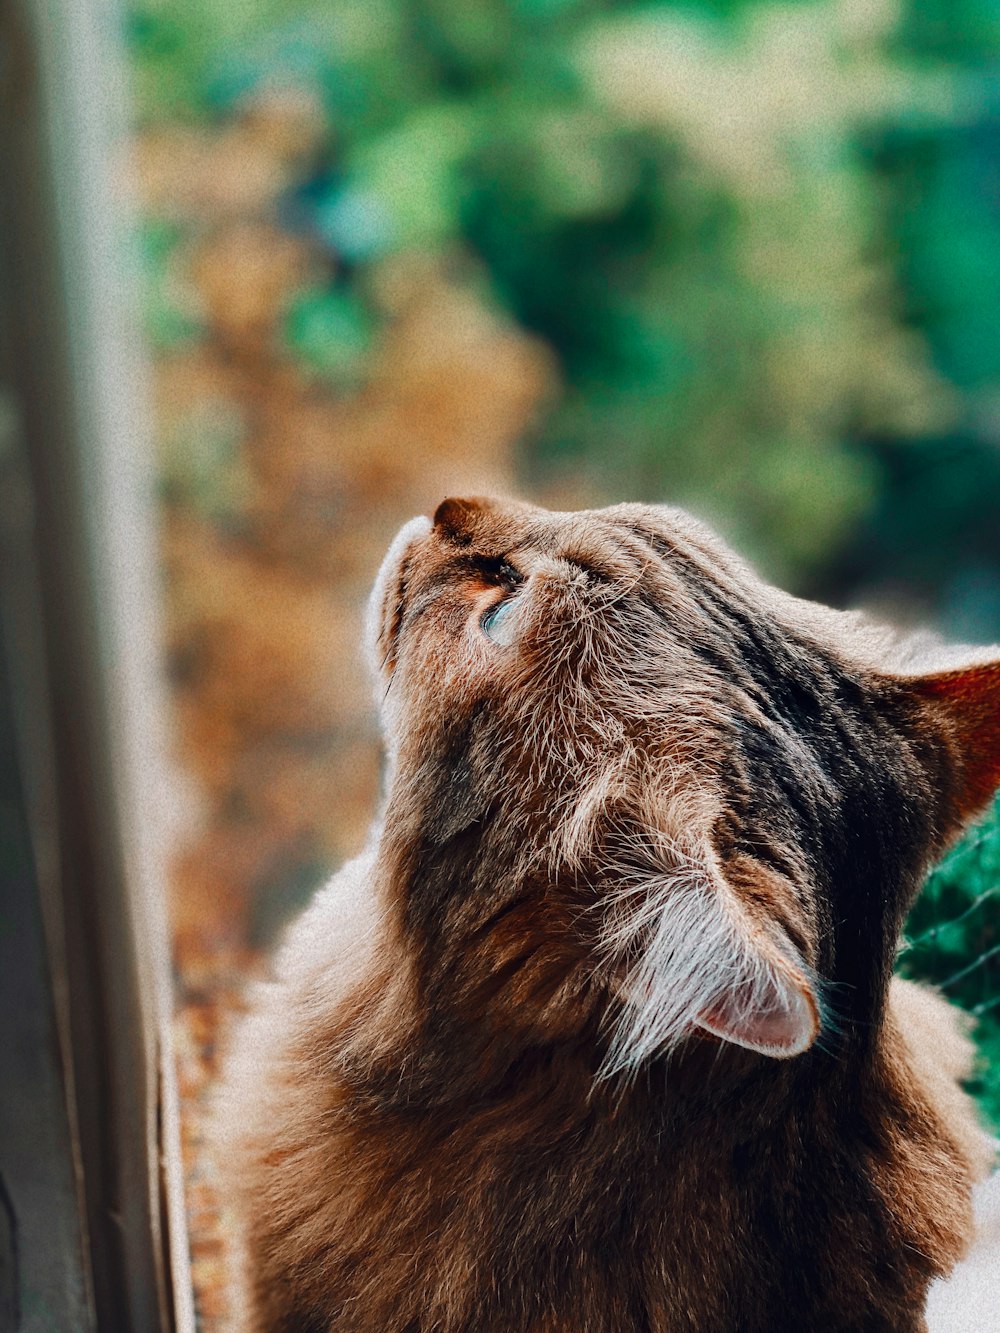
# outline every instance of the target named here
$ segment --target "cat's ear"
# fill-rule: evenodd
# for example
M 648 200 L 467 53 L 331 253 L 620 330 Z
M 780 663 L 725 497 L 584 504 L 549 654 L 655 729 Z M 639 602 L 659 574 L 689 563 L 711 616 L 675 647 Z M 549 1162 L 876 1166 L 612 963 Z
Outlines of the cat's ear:
M 821 1027 L 819 1007 L 814 987 L 804 963 L 785 933 L 775 926 L 766 936 L 756 933 L 731 945 L 738 960 L 731 980 L 703 1004 L 695 1019 L 696 1026 L 723 1040 L 773 1058 L 785 1059 L 804 1053 L 817 1039 Z
M 651 879 L 648 894 L 639 909 L 617 925 L 615 941 L 631 956 L 625 998 L 608 1067 L 633 1068 L 652 1055 L 668 1051 L 699 1031 L 770 1057 L 784 1059 L 802 1054 L 816 1041 L 821 1029 L 820 1007 L 811 971 L 773 910 L 747 905 L 708 858 Z M 777 900 L 781 886 L 772 885 Z
M 1000 659 L 958 667 L 911 679 L 908 683 L 946 725 L 954 739 L 959 765 L 958 816 L 964 819 L 980 811 L 989 801 L 1000 784 Z

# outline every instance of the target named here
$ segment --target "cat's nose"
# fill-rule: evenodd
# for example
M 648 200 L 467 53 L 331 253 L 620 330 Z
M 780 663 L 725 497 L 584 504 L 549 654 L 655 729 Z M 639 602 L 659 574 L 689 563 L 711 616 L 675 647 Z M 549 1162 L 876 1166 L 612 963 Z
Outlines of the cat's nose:
M 451 540 L 460 543 L 466 543 L 470 540 L 479 520 L 484 512 L 494 507 L 493 501 L 479 497 L 464 498 L 449 497 L 442 501 L 436 509 L 433 519 L 434 528 Z

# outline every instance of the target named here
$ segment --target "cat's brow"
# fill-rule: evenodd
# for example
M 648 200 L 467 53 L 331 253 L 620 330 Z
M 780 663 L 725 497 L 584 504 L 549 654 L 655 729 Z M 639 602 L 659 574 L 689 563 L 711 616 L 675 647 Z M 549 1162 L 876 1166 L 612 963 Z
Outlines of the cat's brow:
M 584 559 L 577 555 L 566 553 L 561 558 L 578 569 L 588 578 L 595 582 L 607 584 L 614 582 L 614 577 L 596 564 L 592 560 Z

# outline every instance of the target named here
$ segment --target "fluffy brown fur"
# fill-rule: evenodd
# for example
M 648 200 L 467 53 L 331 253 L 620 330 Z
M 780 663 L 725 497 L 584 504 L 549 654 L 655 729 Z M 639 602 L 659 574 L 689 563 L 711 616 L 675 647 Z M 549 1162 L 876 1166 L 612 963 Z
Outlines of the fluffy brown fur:
M 971 1051 L 941 999 L 890 979 L 899 928 L 927 865 L 1000 781 L 1000 666 L 969 662 L 927 674 L 887 633 L 767 587 L 699 524 L 677 511 L 632 505 L 566 515 L 508 502 L 450 500 L 400 533 L 373 593 L 370 634 L 388 743 L 387 799 L 365 855 L 340 873 L 292 929 L 236 1038 L 224 1089 L 223 1160 L 243 1249 L 235 1327 L 248 1333 L 764 1333 L 785 1330 L 921 1330 L 928 1282 L 953 1267 L 971 1236 L 971 1180 L 983 1164 L 983 1142 L 959 1084 Z

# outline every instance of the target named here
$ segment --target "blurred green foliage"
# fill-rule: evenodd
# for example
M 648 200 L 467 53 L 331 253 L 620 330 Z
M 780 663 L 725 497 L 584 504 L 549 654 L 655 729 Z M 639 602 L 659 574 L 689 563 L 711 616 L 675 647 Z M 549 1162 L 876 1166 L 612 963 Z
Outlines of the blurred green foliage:
M 523 460 L 531 477 L 585 471 L 608 494 L 666 496 L 706 514 L 780 579 L 828 596 L 894 582 L 941 615 L 953 631 L 986 638 L 1000 635 L 1000 410 L 998 406 L 1000 250 L 996 141 L 1000 20 L 995 2 L 820 0 L 796 4 L 741 0 L 643 5 L 600 0 L 246 0 L 136 0 L 129 23 L 141 122 L 220 121 L 262 90 L 305 87 L 321 98 L 330 129 L 326 149 L 286 197 L 287 221 L 310 234 L 336 260 L 334 277 L 288 319 L 290 349 L 337 384 L 356 384 L 379 324 L 369 274 L 385 254 L 416 247 L 464 258 L 496 301 L 555 351 L 563 390 Z M 188 322 L 151 289 L 150 322 L 157 338 L 182 337 Z M 969 576 L 991 588 L 985 600 L 967 596 Z
M 948 998 L 965 1006 L 977 1019 L 976 1033 L 982 1056 L 972 1086 L 994 1128 L 1000 1130 L 1000 907 L 1000 797 L 987 817 L 966 835 L 932 872 L 909 918 L 899 964 L 902 974 L 939 985 Z
M 133 0 L 130 27 L 140 124 L 223 123 L 262 90 L 307 88 L 320 99 L 328 127 L 325 146 L 283 196 L 279 223 L 309 235 L 331 258 L 329 282 L 311 287 L 288 313 L 284 333 L 291 354 L 346 391 L 361 385 L 382 318 L 371 277 L 386 255 L 415 248 L 440 254 L 554 353 L 561 390 L 521 460 L 531 481 L 581 475 L 608 497 L 668 498 L 705 514 L 784 583 L 836 600 L 903 600 L 961 637 L 1000 639 L 1000 61 L 998 0 L 699 0 L 645 4 L 605 0 Z M 979 1089 L 1000 1124 L 1000 981 L 997 900 L 980 898 L 1000 881 L 1000 835 L 982 832 L 950 857 L 915 912 L 910 933 L 934 937 L 909 953 L 907 965 L 942 982 L 982 958 L 952 992 L 982 1012 L 994 1073 Z M 170 227 L 151 221 L 143 236 L 151 335 L 163 345 L 198 336 L 192 317 L 170 301 Z

